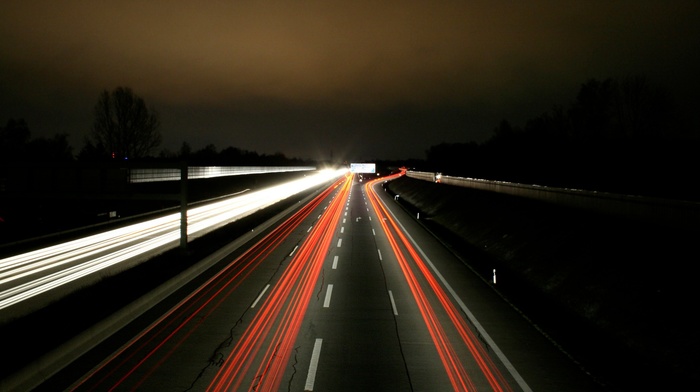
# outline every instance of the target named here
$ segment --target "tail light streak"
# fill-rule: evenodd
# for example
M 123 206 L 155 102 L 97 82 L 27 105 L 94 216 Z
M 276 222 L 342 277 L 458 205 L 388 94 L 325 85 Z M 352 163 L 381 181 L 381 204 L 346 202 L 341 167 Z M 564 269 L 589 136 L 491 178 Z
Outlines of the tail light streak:
M 376 180 L 365 185 L 370 202 L 377 214 L 380 225 L 386 236 L 412 293 L 450 381 L 454 390 L 476 390 L 475 386 L 470 375 L 466 370 L 464 364 L 455 351 L 453 343 L 449 338 L 437 315 L 420 283 L 421 278 L 425 280 L 446 313 L 454 329 L 469 352 L 491 388 L 495 391 L 508 391 L 512 390 L 505 378 L 452 302 L 418 253 L 373 190 L 372 185 L 380 180 Z M 416 274 L 416 268 L 420 275 Z
M 315 288 L 338 223 L 342 211 L 343 203 L 347 199 L 352 181 L 349 175 L 339 193 L 334 199 L 297 252 L 277 284 L 261 306 L 261 308 L 240 339 L 209 386 L 208 390 L 239 390 L 250 367 L 256 357 L 267 335 L 275 328 L 272 338 L 263 355 L 248 390 L 278 390 L 280 385 L 305 313 Z
M 340 196 L 333 199 L 340 200 L 347 196 L 349 179 L 345 178 L 340 180 L 279 226 L 192 293 L 121 349 L 97 367 L 74 386 L 72 390 L 112 390 L 119 387 L 138 388 L 155 372 L 236 289 L 292 231 L 296 228 L 342 183 L 346 184 Z M 251 366 L 250 360 L 261 347 L 264 339 L 273 326 L 277 325 L 276 334 L 257 373 L 263 375 L 254 383 L 262 382 L 269 383 L 268 375 L 279 377 L 287 360 L 280 362 L 274 354 L 282 349 L 290 350 L 294 341 L 333 234 L 332 214 L 336 219 L 340 212 L 336 207 L 334 214 L 324 213 L 305 242 L 300 247 L 283 276 L 266 299 L 260 299 L 259 309 L 249 327 L 229 355 L 209 388 L 214 390 L 229 389 L 231 385 L 240 385 L 242 377 L 235 379 Z M 276 320 L 285 302 L 290 303 L 282 319 Z M 293 290 L 295 280 L 299 280 L 298 288 Z M 152 360 L 161 352 L 156 363 Z

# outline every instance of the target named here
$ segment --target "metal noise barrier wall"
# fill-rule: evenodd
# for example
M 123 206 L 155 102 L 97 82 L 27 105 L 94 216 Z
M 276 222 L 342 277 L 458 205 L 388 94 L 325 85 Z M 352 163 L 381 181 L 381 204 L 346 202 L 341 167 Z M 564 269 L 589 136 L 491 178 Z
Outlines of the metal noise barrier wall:
M 198 179 L 240 175 L 306 171 L 316 170 L 316 167 L 276 166 L 194 166 L 187 169 L 189 179 Z M 173 181 L 179 181 L 181 176 L 181 169 L 175 168 L 136 168 L 130 170 L 129 182 L 134 183 L 150 182 Z
M 700 220 L 700 203 L 696 202 L 671 200 L 647 197 L 581 190 L 541 186 L 449 176 L 431 172 L 406 171 L 408 177 L 447 185 L 464 187 L 528 198 L 569 207 L 577 208 L 650 222 L 673 226 L 686 226 L 691 227 Z

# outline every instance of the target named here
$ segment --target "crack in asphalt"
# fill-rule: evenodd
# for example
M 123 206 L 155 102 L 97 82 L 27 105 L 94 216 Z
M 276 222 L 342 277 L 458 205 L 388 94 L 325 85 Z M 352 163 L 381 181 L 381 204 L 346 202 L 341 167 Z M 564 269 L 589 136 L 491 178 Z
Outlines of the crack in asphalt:
M 288 383 L 288 391 L 291 391 L 292 385 L 293 380 L 297 372 L 297 370 L 296 366 L 298 363 L 298 351 L 301 346 L 298 346 L 294 348 L 294 353 L 292 367 L 292 373 Z

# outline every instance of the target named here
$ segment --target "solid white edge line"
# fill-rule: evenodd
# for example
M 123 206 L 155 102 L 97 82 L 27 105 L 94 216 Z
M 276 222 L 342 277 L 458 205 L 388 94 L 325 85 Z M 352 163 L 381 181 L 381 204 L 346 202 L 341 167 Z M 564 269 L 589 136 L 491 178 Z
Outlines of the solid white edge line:
M 332 296 L 333 284 L 328 284 L 325 297 L 323 306 L 324 308 L 328 308 L 330 306 L 331 296 Z
M 442 275 L 404 227 L 398 220 L 395 215 L 383 201 L 379 199 L 387 208 L 389 212 L 394 218 L 396 222 L 409 239 L 443 284 L 478 331 L 497 356 L 508 370 L 520 387 L 526 392 L 532 392 L 532 390 L 519 373 L 481 325 L 452 288 Z
M 322 344 L 322 339 L 318 337 L 315 341 L 310 362 L 305 385 L 305 391 L 313 391 L 315 380 L 315 376 L 317 371 L 318 365 Z
M 267 284 L 256 299 L 251 306 L 251 308 L 254 308 L 259 301 L 270 286 L 270 284 Z
M 398 315 L 398 313 L 394 298 L 391 290 L 388 290 L 388 292 L 390 299 L 394 315 Z

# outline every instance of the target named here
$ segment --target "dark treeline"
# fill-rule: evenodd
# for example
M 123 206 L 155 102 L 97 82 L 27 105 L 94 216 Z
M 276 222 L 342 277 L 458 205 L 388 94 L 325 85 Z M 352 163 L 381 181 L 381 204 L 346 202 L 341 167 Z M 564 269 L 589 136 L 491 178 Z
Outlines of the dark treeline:
M 215 145 L 210 144 L 199 150 L 193 151 L 188 143 L 184 142 L 177 153 L 173 153 L 163 150 L 159 155 L 158 160 L 169 161 L 186 161 L 189 165 L 198 166 L 300 166 L 313 165 L 316 163 L 298 158 L 290 158 L 279 152 L 270 155 L 266 154 L 260 154 L 254 151 L 245 150 L 230 146 L 218 151 Z
M 700 196 L 694 183 L 700 145 L 695 131 L 682 123 L 680 113 L 675 113 L 671 98 L 643 77 L 630 77 L 620 81 L 609 79 L 603 81 L 591 80 L 582 85 L 573 103 L 568 107 L 557 106 L 550 111 L 528 121 L 520 128 L 504 120 L 494 130 L 491 138 L 480 144 L 472 142 L 433 145 L 427 150 L 424 170 L 456 176 L 647 196 L 699 200 Z
M 590 80 L 582 84 L 573 102 L 568 107 L 556 106 L 550 111 L 528 120 L 523 126 L 516 126 L 505 120 L 495 127 L 491 138 L 483 142 L 445 143 L 428 147 L 425 160 L 398 163 L 422 170 L 440 172 L 449 175 L 618 193 L 700 200 L 700 195 L 693 183 L 700 144 L 697 130 L 685 124 L 682 117 L 688 113 L 677 113 L 672 98 L 642 75 L 622 79 Z M 8 121 L 6 127 L 0 127 L 0 163 L 105 162 L 128 158 L 130 162 L 185 161 L 190 165 L 205 166 L 255 165 L 260 166 L 315 165 L 311 161 L 287 157 L 281 152 L 270 155 L 244 150 L 231 146 L 219 150 L 212 143 L 195 152 L 186 141 L 177 152 L 162 150 L 156 154 L 154 146 L 161 140 L 158 133 L 149 133 L 147 141 L 137 140 L 125 143 L 122 134 L 142 134 L 125 130 L 119 121 L 110 122 L 110 107 L 135 102 L 142 108 L 134 113 L 146 113 L 154 118 L 128 122 L 158 125 L 157 112 L 145 110 L 145 103 L 128 88 L 119 87 L 112 92 L 103 91 L 95 108 L 95 123 L 81 150 L 75 155 L 64 133 L 50 138 L 32 138 L 28 124 L 22 119 Z M 149 146 L 147 155 L 134 156 L 133 152 L 140 143 Z
M 72 149 L 68 142 L 68 136 L 65 134 L 58 134 L 51 138 L 36 138 L 32 139 L 29 128 L 25 120 L 21 119 L 18 120 L 10 119 L 7 123 L 5 127 L 0 126 L 0 163 L 29 162 L 70 162 L 74 160 Z
M 32 138 L 28 125 L 24 119 L 10 119 L 4 127 L 0 126 L 0 164 L 13 164 L 30 163 L 34 164 L 51 163 L 90 163 L 113 162 L 113 158 L 88 140 L 78 154 L 74 154 L 66 134 L 58 134 L 51 138 Z M 218 151 L 215 145 L 210 144 L 199 150 L 193 150 L 188 143 L 184 142 L 178 152 L 171 152 L 163 149 L 158 154 L 130 160 L 133 162 L 174 162 L 185 161 L 194 166 L 285 166 L 312 165 L 315 163 L 297 158 L 289 158 L 280 152 L 273 154 L 263 154 L 230 146 Z
M 85 138 L 83 147 L 75 157 L 66 134 L 60 134 L 51 139 L 40 138 L 32 139 L 28 125 L 24 119 L 10 119 L 5 127 L 0 127 L 0 164 L 35 163 L 63 163 L 67 162 L 98 163 L 127 161 L 131 163 L 161 161 L 159 162 L 186 161 L 189 165 L 216 166 L 254 165 L 259 166 L 283 166 L 307 164 L 299 159 L 288 158 L 280 152 L 270 155 L 228 147 L 218 152 L 213 143 L 199 150 L 194 152 L 187 142 L 183 143 L 178 154 L 162 150 L 157 156 L 155 152 L 162 142 L 159 114 L 155 109 L 147 106 L 144 100 L 128 87 L 119 86 L 111 91 L 102 90 L 93 109 L 93 123 L 89 135 Z

